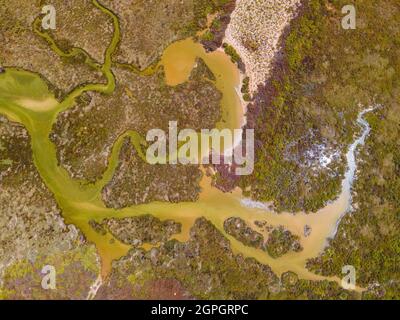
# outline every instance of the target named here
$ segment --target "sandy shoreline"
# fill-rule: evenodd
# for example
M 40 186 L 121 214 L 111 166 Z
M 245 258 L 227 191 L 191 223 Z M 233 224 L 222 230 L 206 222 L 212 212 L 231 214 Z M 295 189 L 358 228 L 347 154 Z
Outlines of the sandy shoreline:
M 278 44 L 280 38 L 291 19 L 295 16 L 296 9 L 301 0 L 237 0 L 235 9 L 231 16 L 231 21 L 226 30 L 224 41 L 234 47 L 241 57 L 246 68 L 246 73 L 250 80 L 250 92 L 252 93 L 256 91 L 259 84 L 264 84 L 269 77 L 272 66 L 273 59 L 279 49 Z M 258 17 L 257 22 L 253 17 Z

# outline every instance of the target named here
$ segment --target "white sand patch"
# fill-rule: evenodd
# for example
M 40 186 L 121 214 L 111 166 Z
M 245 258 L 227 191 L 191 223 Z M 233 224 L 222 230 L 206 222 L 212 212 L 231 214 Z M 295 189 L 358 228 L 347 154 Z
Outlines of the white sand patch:
M 48 111 L 52 109 L 58 105 L 58 101 L 53 98 L 49 97 L 44 99 L 38 100 L 26 98 L 19 99 L 15 102 L 19 105 L 27 109 L 33 110 L 34 111 L 43 112 Z
M 103 285 L 103 281 L 101 275 L 99 275 L 95 282 L 92 284 L 89 290 L 88 297 L 87 295 L 87 300 L 94 300 L 100 287 Z
M 273 59 L 278 50 L 278 42 L 285 28 L 289 23 L 291 19 L 295 16 L 296 8 L 300 4 L 300 0 L 237 0 L 236 8 L 232 14 L 230 23 L 226 31 L 225 41 L 234 47 L 241 57 L 246 67 L 246 72 L 250 79 L 250 91 L 254 92 L 259 84 L 263 84 L 268 78 L 270 72 Z
M 271 204 L 261 202 L 252 200 L 253 199 L 246 198 L 244 198 L 240 200 L 241 205 L 244 207 L 248 208 L 259 209 L 265 211 L 272 211 L 268 208 Z

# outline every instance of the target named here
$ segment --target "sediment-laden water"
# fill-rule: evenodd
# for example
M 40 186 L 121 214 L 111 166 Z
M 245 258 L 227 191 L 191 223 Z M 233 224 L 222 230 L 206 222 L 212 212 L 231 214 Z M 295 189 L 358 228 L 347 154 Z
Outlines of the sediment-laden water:
M 361 112 L 357 120 L 363 132 L 350 147 L 347 156 L 348 167 L 339 198 L 315 214 L 299 213 L 295 215 L 288 213 L 277 214 L 268 210 L 266 205 L 252 202 L 242 197 L 241 190 L 237 189 L 232 193 L 224 193 L 211 186 L 210 178 L 204 177 L 201 183 L 202 192 L 198 201 L 194 203 L 180 203 L 176 204 L 156 202 L 118 210 L 106 208 L 101 199 L 101 190 L 111 178 L 118 163 L 118 157 L 124 137 L 129 136 L 137 149 L 141 138 L 137 133 L 130 131 L 121 136 L 115 143 L 109 159 L 109 166 L 103 178 L 94 185 L 88 185 L 71 178 L 65 169 L 58 166 L 55 147 L 49 139 L 52 126 L 60 112 L 72 107 L 76 98 L 86 91 L 112 93 L 115 87 L 115 80 L 111 70 L 111 57 L 116 48 L 120 36 L 118 19 L 109 11 L 99 5 L 102 10 L 113 18 L 115 31 L 112 42 L 107 50 L 104 64 L 102 70 L 107 80 L 107 84 L 91 84 L 75 89 L 61 102 L 57 102 L 52 94 L 38 75 L 24 71 L 7 68 L 5 73 L 0 75 L 0 112 L 11 120 L 23 124 L 29 131 L 35 165 L 45 184 L 53 194 L 67 223 L 73 223 L 84 233 L 88 240 L 95 243 L 102 260 L 102 273 L 103 279 L 110 272 L 112 260 L 125 256 L 130 247 L 113 238 L 112 234 L 100 235 L 89 226 L 88 221 L 114 217 L 120 218 L 136 216 L 149 213 L 161 219 L 172 219 L 182 224 L 182 233 L 174 238 L 183 241 L 188 239 L 191 226 L 198 217 L 206 217 L 230 240 L 233 251 L 248 257 L 253 257 L 262 263 L 269 265 L 275 273 L 279 275 L 287 271 L 294 271 L 302 278 L 315 280 L 324 278 L 308 271 L 305 267 L 306 260 L 316 256 L 323 250 L 327 239 L 335 234 L 338 222 L 351 207 L 351 188 L 356 170 L 356 151 L 364 142 L 370 131 L 370 127 L 363 117 L 370 109 Z M 165 68 L 166 80 L 169 85 L 175 85 L 186 81 L 195 64 L 196 58 L 202 58 L 216 77 L 216 85 L 223 94 L 222 108 L 223 112 L 223 121 L 219 125 L 230 129 L 239 128 L 243 121 L 243 111 L 236 90 L 239 83 L 239 72 L 228 56 L 222 52 L 206 53 L 200 45 L 189 39 L 173 44 L 165 50 L 161 63 Z M 277 259 L 271 258 L 266 252 L 246 246 L 225 233 L 223 226 L 224 221 L 233 216 L 240 217 L 253 227 L 256 220 L 266 220 L 271 225 L 282 225 L 294 233 L 301 236 L 302 252 L 289 254 Z M 304 225 L 312 227 L 312 233 L 308 238 L 303 235 Z M 94 290 L 101 281 L 94 285 Z

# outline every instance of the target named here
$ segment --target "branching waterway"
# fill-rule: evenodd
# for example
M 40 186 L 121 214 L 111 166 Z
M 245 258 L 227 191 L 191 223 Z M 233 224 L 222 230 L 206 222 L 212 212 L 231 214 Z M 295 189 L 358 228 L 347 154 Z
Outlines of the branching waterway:
M 76 88 L 61 102 L 57 101 L 39 75 L 25 71 L 7 68 L 5 73 L 0 75 L 0 112 L 11 120 L 23 124 L 30 133 L 34 162 L 39 173 L 48 188 L 53 193 L 67 223 L 75 224 L 85 235 L 88 240 L 95 243 L 102 260 L 102 274 L 103 278 L 109 274 L 112 260 L 118 259 L 127 254 L 130 247 L 113 238 L 112 234 L 100 235 L 88 225 L 90 220 L 100 221 L 106 218 L 120 218 L 151 214 L 163 220 L 172 219 L 182 224 L 182 233 L 176 236 L 176 240 L 185 241 L 189 238 L 189 230 L 197 218 L 204 217 L 213 223 L 223 235 L 230 240 L 233 251 L 248 257 L 252 257 L 264 264 L 268 264 L 277 275 L 290 270 L 296 272 L 301 278 L 316 280 L 325 278 L 309 272 L 305 267 L 306 260 L 316 256 L 322 251 L 328 238 L 334 235 L 339 221 L 351 207 L 351 188 L 356 170 L 356 151 L 364 142 L 371 129 L 363 117 L 370 109 L 361 112 L 358 119 L 363 134 L 350 146 L 347 156 L 348 168 L 343 184 L 340 197 L 315 214 L 299 213 L 295 215 L 288 213 L 277 214 L 266 209 L 264 205 L 243 205 L 253 203 L 243 198 L 241 190 L 237 189 L 232 193 L 224 193 L 212 187 L 210 179 L 205 176 L 201 182 L 202 192 L 197 202 L 175 204 L 158 202 L 118 210 L 107 208 L 101 198 L 101 191 L 113 175 L 118 163 L 118 158 L 124 137 L 130 137 L 133 145 L 140 152 L 143 139 L 134 131 L 127 132 L 118 138 L 113 147 L 106 172 L 101 180 L 94 184 L 72 179 L 65 169 L 58 165 L 55 146 L 49 139 L 52 127 L 59 113 L 73 107 L 75 99 L 85 92 L 94 91 L 111 95 L 115 88 L 115 79 L 111 71 L 112 61 L 111 57 L 120 39 L 119 21 L 113 13 L 93 0 L 94 4 L 106 14 L 112 17 L 114 24 L 114 34 L 111 44 L 106 50 L 104 64 L 99 66 L 107 80 L 107 84 L 90 84 Z M 202 58 L 216 76 L 216 84 L 223 94 L 223 107 L 226 127 L 231 128 L 237 127 L 242 122 L 243 112 L 235 88 L 238 84 L 239 70 L 233 68 L 229 57 L 221 52 L 208 55 L 200 45 L 191 40 L 173 44 L 166 50 L 161 63 L 165 66 L 167 76 L 174 75 L 166 81 L 171 85 L 185 81 L 194 66 L 194 62 L 197 57 Z M 223 226 L 225 220 L 233 216 L 240 217 L 253 227 L 256 220 L 267 220 L 270 225 L 282 225 L 292 232 L 301 236 L 302 252 L 289 254 L 274 260 L 264 251 L 246 246 L 226 233 Z M 313 228 L 309 238 L 302 235 L 305 224 Z M 175 52 L 186 57 L 180 60 L 184 65 L 175 65 L 179 60 L 174 57 Z M 48 37 L 38 33 L 49 41 L 52 47 L 57 46 Z M 102 280 L 98 280 L 93 287 L 93 294 Z M 65 54 L 57 48 L 53 48 L 60 55 Z M 173 61 L 173 65 L 167 61 Z

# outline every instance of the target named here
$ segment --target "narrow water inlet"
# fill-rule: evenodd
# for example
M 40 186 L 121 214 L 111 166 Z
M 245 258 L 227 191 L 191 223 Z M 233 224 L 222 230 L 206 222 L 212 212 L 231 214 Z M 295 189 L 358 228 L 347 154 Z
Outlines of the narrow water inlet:
M 317 212 L 312 214 L 300 213 L 293 214 L 288 212 L 279 214 L 269 209 L 268 204 L 254 201 L 240 196 L 238 199 L 243 207 L 249 210 L 253 210 L 259 212 L 264 212 L 264 219 L 274 225 L 283 225 L 291 231 L 300 236 L 304 251 L 297 253 L 290 253 L 277 259 L 263 259 L 277 274 L 281 274 L 286 271 L 296 271 L 305 278 L 318 279 L 315 274 L 315 278 L 305 267 L 306 261 L 319 255 L 325 249 L 328 244 L 328 240 L 336 235 L 340 222 L 347 213 L 351 211 L 352 205 L 351 189 L 356 177 L 357 165 L 356 157 L 357 151 L 361 146 L 365 144 L 366 139 L 370 133 L 371 129 L 368 123 L 364 118 L 365 115 L 378 107 L 371 107 L 362 111 L 358 114 L 357 121 L 358 125 L 362 128 L 362 132 L 350 146 L 346 155 L 348 169 L 342 182 L 342 189 L 338 199 L 328 204 Z M 305 225 L 311 226 L 312 230 L 310 237 L 305 237 L 303 233 L 303 229 Z
M 360 112 L 357 118 L 357 122 L 363 129 L 361 136 L 350 146 L 349 150 L 346 155 L 348 169 L 345 175 L 345 178 L 342 183 L 342 193 L 346 194 L 348 198 L 347 210 L 340 216 L 332 233 L 329 238 L 334 238 L 336 234 L 341 221 L 346 214 L 352 210 L 352 200 L 351 189 L 354 182 L 355 177 L 357 168 L 356 158 L 357 148 L 365 144 L 366 139 L 370 133 L 371 129 L 368 122 L 363 118 L 366 114 L 377 108 L 375 107 L 371 107 Z

